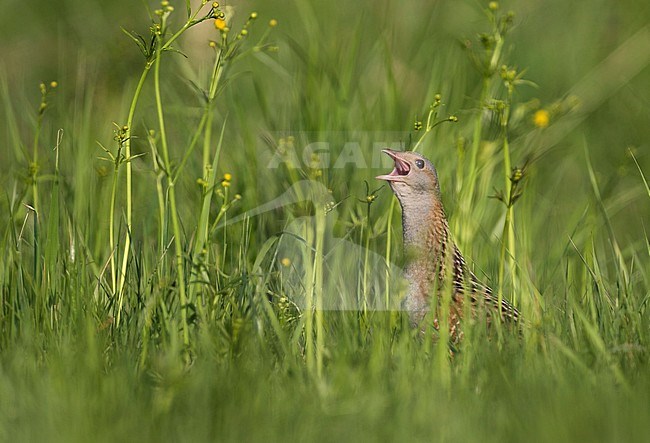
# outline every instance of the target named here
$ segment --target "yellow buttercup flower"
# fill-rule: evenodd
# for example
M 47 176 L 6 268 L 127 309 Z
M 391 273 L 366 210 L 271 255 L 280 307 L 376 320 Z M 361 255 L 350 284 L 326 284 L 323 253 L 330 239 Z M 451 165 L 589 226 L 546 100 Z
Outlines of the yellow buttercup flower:
M 550 115 L 548 111 L 542 109 L 537 111 L 536 111 L 533 117 L 533 124 L 539 128 L 545 128 L 549 125 L 550 121 Z
M 226 22 L 225 20 L 221 18 L 217 18 L 214 22 L 216 29 L 220 30 L 224 30 L 226 27 Z
M 286 267 L 290 266 L 291 262 L 291 260 L 287 257 L 283 257 L 281 261 L 282 266 Z

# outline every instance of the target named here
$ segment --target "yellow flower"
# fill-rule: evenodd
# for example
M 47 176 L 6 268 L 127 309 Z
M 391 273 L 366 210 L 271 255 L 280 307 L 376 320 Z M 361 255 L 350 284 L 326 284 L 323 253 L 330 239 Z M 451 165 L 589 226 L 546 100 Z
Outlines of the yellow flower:
M 269 26 L 272 27 L 278 26 L 277 25 L 278 23 L 276 19 L 271 19 L 269 22 Z
M 287 257 L 283 257 L 281 261 L 282 266 L 286 267 L 290 266 L 291 262 L 291 260 Z
M 539 128 L 544 128 L 548 126 L 550 121 L 550 115 L 548 111 L 542 109 L 537 111 L 536 111 L 533 117 L 533 124 Z
M 232 175 L 229 173 L 225 173 L 223 178 L 225 179 L 223 180 L 230 181 L 232 179 Z
M 52 88 L 56 88 L 58 86 L 58 82 L 54 81 L 50 82 L 50 87 Z
M 214 22 L 215 26 L 218 30 L 224 30 L 226 27 L 226 22 L 225 20 L 221 18 L 217 18 Z

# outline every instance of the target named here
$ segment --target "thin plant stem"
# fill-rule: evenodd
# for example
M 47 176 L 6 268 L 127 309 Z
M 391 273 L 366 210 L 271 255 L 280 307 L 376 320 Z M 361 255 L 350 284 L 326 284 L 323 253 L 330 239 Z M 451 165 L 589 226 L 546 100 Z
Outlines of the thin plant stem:
M 120 326 L 121 316 L 124 299 L 124 292 L 130 247 L 132 228 L 132 210 L 133 206 L 132 193 L 132 166 L 129 160 L 126 165 L 126 229 L 125 240 L 122 258 L 122 263 L 119 281 L 117 310 L 116 321 L 116 326 Z M 126 125 L 124 151 L 125 158 L 131 158 L 131 138 L 133 122 L 135 111 L 141 95 L 142 89 L 152 65 L 148 60 L 145 66 L 139 80 L 130 105 Z
M 324 350 L 324 322 L 323 299 L 324 295 L 323 288 L 323 273 L 324 241 L 326 220 L 325 219 L 325 213 L 322 208 L 318 208 L 316 214 L 316 233 L 314 277 L 315 309 L 316 337 L 316 373 L 319 379 L 322 377 Z
M 115 206 L 117 195 L 117 187 L 119 171 L 117 163 L 114 168 L 113 177 L 111 188 L 110 206 L 109 213 L 109 235 L 110 255 L 111 277 L 111 289 L 114 296 L 116 294 L 117 286 L 116 259 L 115 254 L 116 254 L 114 218 L 115 210 Z
M 393 216 L 395 212 L 395 200 L 396 199 L 392 198 L 388 214 L 387 227 L 387 234 L 386 255 L 385 253 L 386 260 L 385 283 L 385 305 L 387 309 L 390 305 L 391 274 L 390 269 L 391 269 L 390 265 L 392 256 L 392 232 Z
M 315 256 L 312 253 L 311 248 L 307 247 L 303 249 L 303 257 L 305 264 L 305 274 L 306 279 L 305 290 L 306 297 L 305 301 L 304 316 L 305 352 L 307 368 L 312 374 L 315 366 L 314 343 L 314 301 L 315 273 L 316 269 L 314 261 Z M 303 234 L 307 245 L 313 244 L 314 238 L 313 228 L 305 223 L 303 226 L 304 231 Z
M 187 318 L 187 302 L 184 273 L 182 240 L 176 200 L 175 184 L 172 173 L 163 110 L 163 106 L 160 85 L 160 71 L 162 50 L 158 48 L 154 64 L 154 89 L 161 144 L 162 155 L 168 182 L 168 191 L 170 207 L 170 214 L 174 239 L 176 264 L 181 315 L 181 324 L 183 345 L 185 346 L 184 352 L 186 356 L 189 349 L 189 332 Z
M 149 141 L 152 157 L 152 164 L 153 170 L 156 176 L 156 191 L 158 206 L 158 217 L 159 221 L 158 230 L 158 244 L 161 256 L 164 252 L 165 244 L 166 223 L 165 218 L 165 200 L 163 183 L 164 173 L 161 169 L 159 163 L 159 156 L 154 135 L 152 132 L 149 136 Z M 162 267 L 162 258 L 160 261 Z
M 40 281 L 40 269 L 39 262 L 40 250 L 39 246 L 40 240 L 39 228 L 40 218 L 40 203 L 39 198 L 38 175 L 39 170 L 38 159 L 38 151 L 40 134 L 42 129 L 43 116 L 47 105 L 45 96 L 46 92 L 42 88 L 42 101 L 38 112 L 37 123 L 34 138 L 33 145 L 32 162 L 30 166 L 32 194 L 33 198 L 32 206 L 34 211 L 33 231 L 34 239 L 33 247 L 34 251 L 33 274 L 36 281 Z
M 511 178 L 511 170 L 512 170 L 509 144 L 508 129 L 512 95 L 512 87 L 509 86 L 508 93 L 502 117 L 501 127 L 502 127 L 504 167 L 505 191 L 505 197 L 506 211 L 502 236 L 499 265 L 499 277 L 498 302 L 500 306 L 503 299 L 503 295 L 505 271 L 506 253 L 508 254 L 508 263 L 510 268 L 512 289 L 512 302 L 516 304 L 516 269 L 515 252 L 514 225 L 514 202 L 515 200 L 513 184 Z
M 472 209 L 476 184 L 478 175 L 477 160 L 480 149 L 482 138 L 483 112 L 483 108 L 488 96 L 490 88 L 490 76 L 484 75 L 478 104 L 479 110 L 474 122 L 472 141 L 469 156 L 469 164 L 465 176 L 467 180 L 463 186 L 459 206 L 461 216 L 457 218 L 460 224 L 458 231 L 460 241 L 466 244 L 462 246 L 467 246 L 473 236 L 472 231 L 469 224 L 472 218 L 470 216 Z

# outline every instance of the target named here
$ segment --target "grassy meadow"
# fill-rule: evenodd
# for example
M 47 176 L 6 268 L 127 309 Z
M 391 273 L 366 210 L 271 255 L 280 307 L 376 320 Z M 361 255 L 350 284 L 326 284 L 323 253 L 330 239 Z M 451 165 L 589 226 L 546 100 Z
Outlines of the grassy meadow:
M 0 441 L 647 441 L 650 430 L 650 155 L 650 5 L 643 1 L 449 2 L 314 2 L 279 0 L 216 3 L 193 0 L 87 2 L 60 0 L 46 7 L 7 0 L 0 21 L 0 371 Z M 421 335 L 398 308 L 401 295 L 401 211 L 390 190 L 373 177 L 391 170 L 391 162 L 379 153 L 383 146 L 418 150 L 436 165 L 453 235 L 476 275 L 519 308 L 525 321 L 519 334 L 498 326 L 487 332 L 480 320 L 465 322 L 465 338 L 451 357 L 445 329 Z

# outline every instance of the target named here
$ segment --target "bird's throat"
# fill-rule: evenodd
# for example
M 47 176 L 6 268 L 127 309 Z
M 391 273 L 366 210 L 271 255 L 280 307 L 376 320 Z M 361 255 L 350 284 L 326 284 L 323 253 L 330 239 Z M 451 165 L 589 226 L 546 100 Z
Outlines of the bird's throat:
M 416 250 L 420 250 L 431 258 L 431 254 L 436 252 L 437 246 L 445 242 L 448 236 L 448 225 L 442 203 L 437 199 L 409 200 L 405 201 L 400 201 L 402 208 L 403 238 L 405 248 Z

